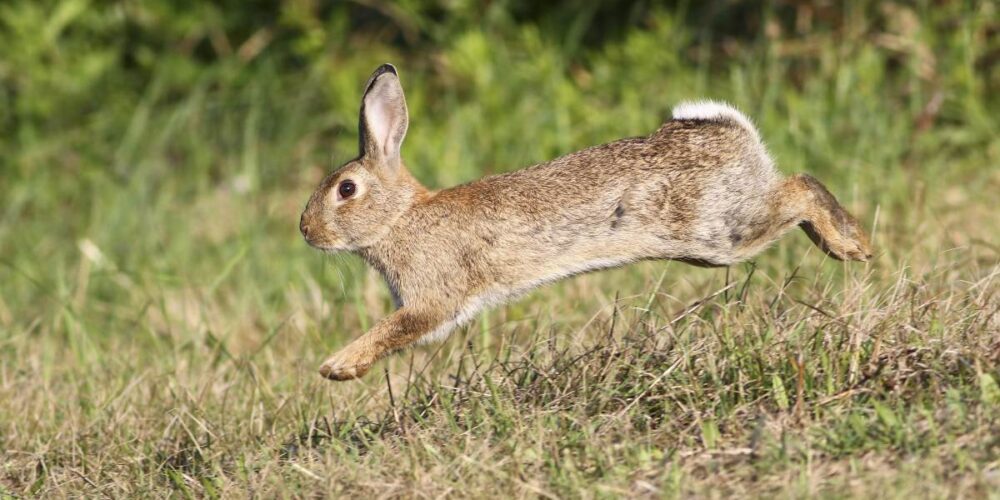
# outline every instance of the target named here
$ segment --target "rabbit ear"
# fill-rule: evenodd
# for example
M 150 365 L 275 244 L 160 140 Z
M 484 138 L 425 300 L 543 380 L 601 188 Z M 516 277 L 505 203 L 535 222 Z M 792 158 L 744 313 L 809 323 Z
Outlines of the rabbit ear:
M 366 84 L 359 119 L 360 156 L 376 159 L 379 164 L 386 163 L 393 165 L 398 164 L 400 148 L 406 133 L 408 124 L 408 114 L 404 94 L 395 67 L 390 64 L 382 64 L 371 76 Z

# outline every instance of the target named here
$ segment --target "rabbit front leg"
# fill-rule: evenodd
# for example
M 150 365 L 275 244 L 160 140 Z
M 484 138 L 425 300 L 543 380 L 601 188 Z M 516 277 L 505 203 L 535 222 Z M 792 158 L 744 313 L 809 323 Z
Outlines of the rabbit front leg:
M 361 377 L 379 360 L 392 353 L 407 347 L 422 337 L 434 331 L 443 325 L 442 315 L 436 313 L 418 310 L 404 306 L 380 321 L 367 332 L 327 359 L 320 367 L 320 374 L 327 379 L 342 381 Z

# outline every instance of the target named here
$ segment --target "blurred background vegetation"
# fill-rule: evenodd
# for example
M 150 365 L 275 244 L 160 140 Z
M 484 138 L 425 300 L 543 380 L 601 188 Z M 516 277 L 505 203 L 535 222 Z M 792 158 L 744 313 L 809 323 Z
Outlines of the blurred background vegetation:
M 1 309 L 38 309 L 38 293 L 52 292 L 78 262 L 77 241 L 89 239 L 119 268 L 140 274 L 206 276 L 222 262 L 207 257 L 259 235 L 261 245 L 294 244 L 296 211 L 321 173 L 353 156 L 360 85 L 374 66 L 388 60 L 400 67 L 413 119 L 404 157 L 420 179 L 433 186 L 443 186 L 549 159 L 583 146 L 652 131 L 680 98 L 711 97 L 732 101 L 755 118 L 785 171 L 808 170 L 825 178 L 863 213 L 894 206 L 892 226 L 926 217 L 926 198 L 949 188 L 952 202 L 972 194 L 953 190 L 997 181 L 986 172 L 996 168 L 1000 40 L 994 2 L 615 1 L 559 2 L 428 0 L 380 1 L 157 1 L 9 0 L 0 5 L 0 195 L 4 202 L 0 231 L 1 279 L 11 303 Z M 37 268 L 31 279 L 17 278 L 18 270 Z M 300 258 L 304 248 L 293 246 L 285 258 Z M 279 284 L 290 276 L 266 276 Z
M 283 408 L 280 393 L 314 402 L 309 412 L 368 410 L 316 396 L 340 390 L 313 379 L 317 362 L 389 310 L 389 296 L 355 259 L 332 260 L 306 247 L 297 231 L 298 214 L 321 176 L 355 155 L 357 114 L 362 83 L 381 62 L 397 64 L 412 117 L 402 156 L 419 180 L 437 188 L 547 160 L 589 145 L 653 131 L 682 99 L 715 98 L 733 102 L 755 119 L 783 172 L 807 171 L 819 177 L 874 231 L 877 256 L 868 277 L 874 294 L 905 278 L 934 297 L 966 297 L 949 287 L 995 275 L 998 260 L 997 194 L 1000 190 L 1000 14 L 995 1 L 717 1 L 315 0 L 121 0 L 5 0 L 0 3 L 0 402 L 0 449 L 61 449 L 68 464 L 78 460 L 58 439 L 112 412 L 93 401 L 118 401 L 116 392 L 147 375 L 162 380 L 174 396 L 158 399 L 154 382 L 126 398 L 120 414 L 145 419 L 135 427 L 107 424 L 108 438 L 89 437 L 94 448 L 131 446 L 145 432 L 171 437 L 158 450 L 171 458 L 191 445 L 156 413 L 188 404 L 184 391 L 227 383 L 246 400 L 235 409 L 210 402 L 195 412 L 207 421 Z M 471 328 L 483 331 L 551 313 L 550 324 L 580 327 L 616 294 L 658 293 L 664 264 L 645 264 L 565 283 L 481 319 Z M 793 285 L 812 298 L 837 297 L 847 270 L 825 262 L 798 233 L 759 258 L 756 279 L 779 284 L 799 266 L 817 279 Z M 725 272 L 670 265 L 664 314 L 713 290 Z M 12 490 L 40 488 L 46 477 L 31 461 L 7 471 Z M 778 354 L 749 377 L 766 386 L 797 376 Z M 284 415 L 269 421 L 279 441 L 308 419 Z M 239 435 L 241 425 L 219 423 L 213 436 Z M 844 388 L 830 381 L 816 386 L 818 399 Z M 761 301 L 785 294 L 764 284 Z M 987 283 L 986 303 L 995 305 L 996 286 Z M 233 436 L 230 450 L 256 446 Z M 145 448 L 127 456 L 160 456 Z M 720 422 L 731 415 L 713 406 Z

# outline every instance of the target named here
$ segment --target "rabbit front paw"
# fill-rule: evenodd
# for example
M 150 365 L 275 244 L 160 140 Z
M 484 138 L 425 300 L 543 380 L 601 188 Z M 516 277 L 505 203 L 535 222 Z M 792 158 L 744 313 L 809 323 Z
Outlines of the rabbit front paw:
M 372 356 L 366 354 L 363 350 L 356 347 L 352 344 L 327 359 L 320 367 L 319 372 L 323 377 L 331 380 L 342 381 L 349 380 L 363 376 L 371 367 L 374 363 Z

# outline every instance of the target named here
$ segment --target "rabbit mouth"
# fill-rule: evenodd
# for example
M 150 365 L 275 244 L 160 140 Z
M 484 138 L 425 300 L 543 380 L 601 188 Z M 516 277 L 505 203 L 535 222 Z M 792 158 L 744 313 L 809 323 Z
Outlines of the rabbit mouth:
M 318 243 L 308 242 L 310 246 L 324 253 L 330 254 L 334 254 L 349 250 L 349 248 L 345 245 L 338 245 L 323 243 Z
M 306 237 L 305 240 L 308 245 L 327 254 L 338 253 L 349 249 L 349 246 L 341 242 L 333 242 L 317 239 L 313 239 Z

